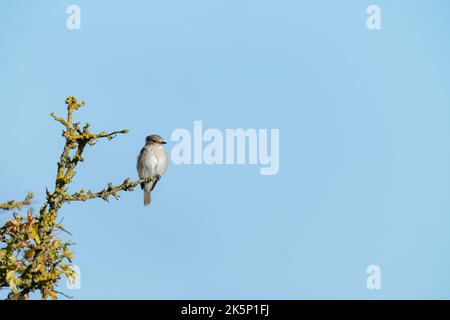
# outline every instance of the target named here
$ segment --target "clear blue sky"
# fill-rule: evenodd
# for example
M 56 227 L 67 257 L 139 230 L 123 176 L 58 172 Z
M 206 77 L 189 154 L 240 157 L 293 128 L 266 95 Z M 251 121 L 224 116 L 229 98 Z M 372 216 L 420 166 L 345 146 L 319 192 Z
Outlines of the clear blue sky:
M 0 200 L 19 199 L 30 189 L 36 193 L 35 209 L 44 201 L 45 187 L 53 187 L 57 159 L 62 149 L 61 126 L 49 117 L 49 113 L 65 114 L 64 99 L 71 94 L 88 103 L 76 116 L 78 120 L 91 122 L 93 131 L 130 129 L 130 133 L 87 149 L 72 188 L 102 189 L 108 182 L 121 183 L 125 177 L 137 178 L 134 162 L 147 134 L 157 133 L 169 140 L 173 129 L 192 128 L 194 120 L 202 120 L 205 128 L 280 128 L 280 169 L 277 176 L 260 176 L 258 166 L 171 165 L 155 190 L 151 207 L 143 207 L 141 190 L 122 194 L 121 201 L 77 203 L 62 208 L 61 215 L 75 242 L 75 263 L 82 269 L 81 290 L 67 290 L 64 281 L 59 289 L 76 298 L 174 299 L 259 298 L 269 299 L 336 298 L 376 299 L 403 298 L 450 298 L 450 60 L 449 1 L 287 1 L 236 0 L 150 1 L 2 1 L 0 5 Z M 381 6 L 382 30 L 370 32 L 366 26 L 366 7 L 372 3 Z M 382 290 L 366 289 L 366 266 L 378 264 L 382 271 Z M 81 7 L 81 30 L 66 29 L 66 7 L 73 3 Z M 8 217 L 2 213 L 0 223 Z

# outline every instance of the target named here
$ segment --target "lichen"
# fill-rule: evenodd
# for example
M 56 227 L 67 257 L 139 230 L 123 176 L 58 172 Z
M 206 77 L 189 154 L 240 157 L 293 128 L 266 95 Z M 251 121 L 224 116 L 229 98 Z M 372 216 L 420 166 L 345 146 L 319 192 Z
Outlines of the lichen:
M 63 125 L 64 148 L 59 158 L 55 180 L 54 190 L 50 191 L 46 188 L 46 200 L 40 208 L 38 214 L 34 214 L 32 209 L 28 208 L 25 216 L 21 216 L 16 210 L 20 211 L 25 207 L 30 207 L 33 194 L 29 193 L 23 201 L 11 201 L 0 204 L 0 209 L 7 211 L 14 211 L 13 218 L 0 227 L 0 287 L 9 287 L 10 291 L 7 299 L 27 299 L 31 292 L 40 291 L 42 299 L 52 298 L 57 300 L 58 294 L 65 295 L 55 289 L 62 275 L 72 279 L 75 275 L 71 265 L 73 257 L 72 247 L 74 243 L 69 241 L 63 241 L 59 235 L 63 232 L 69 233 L 63 226 L 61 221 L 57 223 L 58 213 L 63 205 L 75 201 L 85 201 L 98 198 L 108 201 L 111 196 L 118 200 L 120 191 L 132 191 L 139 183 L 149 181 L 145 179 L 133 181 L 129 178 L 125 179 L 122 184 L 114 186 L 111 182 L 105 188 L 97 192 L 81 190 L 70 194 L 69 187 L 76 173 L 75 169 L 84 159 L 82 155 L 87 145 L 94 146 L 98 140 L 105 138 L 112 141 L 118 134 L 127 134 L 128 130 L 94 133 L 89 132 L 90 124 L 86 124 L 81 128 L 79 122 L 73 122 L 73 113 L 86 105 L 71 96 L 66 99 L 67 109 L 67 117 L 63 118 L 51 113 L 51 117 Z

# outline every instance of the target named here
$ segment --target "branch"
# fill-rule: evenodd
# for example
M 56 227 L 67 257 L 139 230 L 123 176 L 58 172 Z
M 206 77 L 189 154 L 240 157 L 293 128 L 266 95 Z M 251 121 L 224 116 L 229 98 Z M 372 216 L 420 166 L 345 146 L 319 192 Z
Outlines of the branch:
M 73 116 L 73 112 L 84 106 L 84 102 L 79 103 L 75 97 L 70 97 L 66 99 L 67 109 L 67 119 L 57 116 L 53 113 L 50 114 L 55 120 L 59 122 L 65 127 L 62 134 L 66 141 L 58 164 L 55 193 L 61 192 L 66 185 L 70 184 L 75 173 L 75 168 L 79 162 L 85 161 L 82 155 L 85 147 L 88 144 L 92 146 L 96 144 L 96 140 L 103 138 L 111 140 L 117 136 L 117 134 L 125 134 L 129 132 L 126 129 L 112 132 L 111 133 L 103 132 L 95 134 L 90 132 L 89 129 L 90 126 L 88 122 L 81 130 L 79 126 L 79 122 L 72 123 Z M 75 149 L 75 155 L 71 158 L 70 152 Z
M 88 132 L 87 132 L 83 134 L 83 138 L 87 140 L 94 140 L 102 138 L 108 138 L 108 140 L 110 140 L 116 137 L 117 134 L 125 134 L 129 132 L 127 129 L 123 129 L 125 130 L 115 131 L 110 133 L 104 132 L 102 132 L 98 134 L 92 134 Z
M 23 209 L 21 208 L 24 206 L 30 205 L 33 197 L 33 193 L 29 192 L 23 201 L 15 202 L 17 201 L 12 200 L 5 203 L 0 204 L 0 209 L 7 210 L 18 209 L 19 211 Z
M 119 197 L 118 191 L 133 191 L 136 186 L 141 183 L 154 181 L 155 179 L 152 178 L 148 179 L 143 179 L 136 181 L 131 181 L 127 177 L 121 185 L 113 186 L 112 183 L 108 183 L 108 187 L 94 193 L 90 189 L 86 192 L 82 189 L 78 192 L 71 195 L 65 195 L 63 200 L 68 202 L 75 201 L 86 201 L 90 199 L 99 198 L 104 200 L 108 202 L 109 200 L 109 196 L 113 196 L 117 201 Z
M 58 212 L 64 204 L 73 201 L 85 201 L 97 198 L 108 201 L 110 196 L 118 199 L 120 191 L 132 191 L 140 183 L 153 181 L 155 179 L 145 179 L 134 181 L 128 178 L 122 184 L 114 186 L 112 183 L 108 183 L 107 187 L 97 192 L 81 190 L 72 194 L 68 194 L 68 189 L 76 173 L 75 169 L 79 163 L 84 161 L 83 153 L 87 145 L 94 146 L 99 139 L 105 138 L 111 140 L 119 134 L 126 134 L 128 130 L 94 133 L 89 132 L 90 125 L 88 123 L 81 128 L 80 122 L 73 122 L 73 113 L 84 106 L 84 102 L 78 102 L 75 97 L 68 97 L 65 102 L 67 106 L 67 117 L 60 117 L 51 112 L 51 117 L 63 125 L 62 135 L 65 141 L 64 146 L 58 162 L 54 190 L 50 191 L 46 188 L 46 201 L 35 216 L 29 209 L 26 217 L 16 215 L 2 227 L 0 227 L 0 287 L 5 286 L 11 289 L 8 299 L 27 299 L 30 293 L 39 290 L 43 299 L 50 297 L 55 300 L 58 294 L 66 296 L 55 289 L 62 275 L 69 277 L 73 276 L 71 265 L 74 253 L 69 249 L 74 243 L 61 240 L 57 235 L 62 231 L 69 233 L 62 225 L 62 221 L 57 224 Z M 19 202 L 11 201 L 0 205 L 0 209 L 6 210 L 17 209 L 21 210 L 23 206 L 31 204 L 32 195 L 30 192 L 24 200 Z

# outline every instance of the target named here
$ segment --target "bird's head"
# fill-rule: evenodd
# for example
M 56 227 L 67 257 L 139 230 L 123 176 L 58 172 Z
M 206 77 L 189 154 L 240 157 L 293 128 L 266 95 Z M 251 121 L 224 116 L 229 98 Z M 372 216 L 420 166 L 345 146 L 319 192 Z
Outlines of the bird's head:
M 146 137 L 146 144 L 150 144 L 154 143 L 159 144 L 166 144 L 166 143 L 162 137 L 158 135 L 154 134 L 156 135 L 150 135 Z

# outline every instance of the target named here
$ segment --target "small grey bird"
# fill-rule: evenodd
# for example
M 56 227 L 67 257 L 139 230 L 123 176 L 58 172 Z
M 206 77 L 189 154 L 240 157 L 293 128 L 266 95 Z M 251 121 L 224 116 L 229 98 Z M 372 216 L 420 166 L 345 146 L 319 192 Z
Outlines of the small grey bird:
M 166 171 L 168 164 L 168 156 L 163 146 L 166 142 L 158 135 L 151 135 L 146 137 L 146 144 L 142 149 L 137 159 L 137 171 L 140 179 L 144 179 L 153 178 L 153 181 L 146 183 L 141 183 L 141 187 L 144 191 L 144 205 L 146 206 L 150 204 L 151 200 L 151 192 L 161 177 Z

